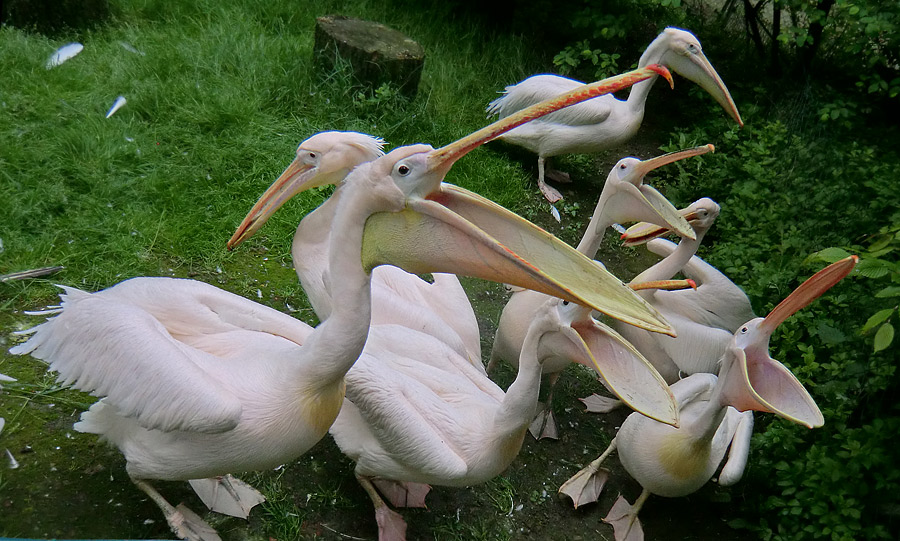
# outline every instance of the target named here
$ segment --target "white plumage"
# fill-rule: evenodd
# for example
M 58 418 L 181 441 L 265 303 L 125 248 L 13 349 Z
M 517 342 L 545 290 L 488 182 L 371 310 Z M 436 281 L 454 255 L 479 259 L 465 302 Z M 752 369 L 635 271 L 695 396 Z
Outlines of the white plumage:
M 711 145 L 673 153 L 642 161 L 635 158 L 622 158 L 609 173 L 591 219 L 577 248 L 582 253 L 591 258 L 596 257 L 606 229 L 614 223 L 644 220 L 657 224 L 662 227 L 673 227 L 686 236 L 693 236 L 693 230 L 673 206 L 658 192 L 643 182 L 646 175 L 655 168 L 685 158 L 711 151 Z M 525 333 L 531 320 L 544 302 L 544 296 L 532 291 L 516 291 L 512 295 L 501 315 L 494 341 L 488 371 L 501 359 L 515 365 L 520 355 Z M 552 389 L 546 405 L 532 431 L 535 437 L 556 437 L 556 430 L 552 415 Z M 552 388 L 561 373 L 571 362 L 563 354 L 544 362 L 543 369 Z M 639 354 L 635 352 L 635 370 L 642 369 L 654 377 L 647 382 L 662 381 L 652 366 Z M 640 411 L 655 418 L 674 423 L 675 418 L 667 415 L 665 410 L 641 407 Z
M 693 228 L 696 239 L 682 239 L 677 246 L 666 240 L 654 238 L 648 242 L 648 248 L 655 253 L 663 253 L 667 256 L 635 277 L 633 281 L 667 280 L 682 272 L 697 283 L 696 289 L 673 291 L 644 291 L 639 293 L 663 314 L 676 330 L 677 338 L 657 336 L 638 329 L 619 325 L 617 329 L 643 353 L 670 382 L 676 379 L 679 371 L 688 375 L 700 372 L 717 373 L 719 360 L 732 339 L 732 334 L 745 322 L 755 317 L 745 293 L 726 278 L 695 255 L 700 243 L 719 215 L 720 206 L 708 198 L 701 198 L 681 211 Z M 633 245 L 642 240 L 666 232 L 666 228 L 638 223 L 623 234 L 626 244 Z
M 622 144 L 635 135 L 643 119 L 645 102 L 656 78 L 652 79 L 633 85 L 627 100 L 620 100 L 611 95 L 605 95 L 551 114 L 510 131 L 502 136 L 503 140 L 538 154 L 538 181 L 540 189 L 551 203 L 561 199 L 559 192 L 545 183 L 545 159 L 556 155 L 572 153 L 593 153 Z M 742 126 L 742 121 L 728 90 L 703 53 L 700 43 L 694 35 L 684 30 L 667 27 L 647 48 L 638 61 L 639 67 L 655 64 L 663 65 L 700 85 Z M 577 87 L 584 83 L 556 75 L 543 74 L 531 77 L 517 84 L 506 87 L 504 95 L 489 104 L 487 111 L 503 118 L 524 108 Z
M 822 426 L 824 419 L 813 399 L 789 369 L 769 356 L 768 347 L 771 334 L 788 317 L 814 300 L 848 274 L 857 262 L 855 256 L 831 265 L 808 279 L 764 318 L 753 318 L 737 330 L 722 357 L 720 374 L 696 373 L 672 385 L 680 409 L 681 425 L 675 428 L 634 413 L 627 418 L 607 452 L 567 481 L 559 490 L 571 497 L 576 506 L 596 500 L 599 492 L 596 478 L 605 479 L 605 472 L 599 466 L 612 450 L 617 448 L 623 468 L 645 489 L 633 507 L 620 496 L 605 520 L 613 524 L 617 541 L 644 539 L 636 514 L 651 493 L 671 497 L 684 496 L 697 490 L 713 476 L 731 444 L 730 456 L 719 477 L 722 484 L 731 484 L 739 480 L 746 464 L 752 425 L 752 410 L 771 413 L 809 428 Z

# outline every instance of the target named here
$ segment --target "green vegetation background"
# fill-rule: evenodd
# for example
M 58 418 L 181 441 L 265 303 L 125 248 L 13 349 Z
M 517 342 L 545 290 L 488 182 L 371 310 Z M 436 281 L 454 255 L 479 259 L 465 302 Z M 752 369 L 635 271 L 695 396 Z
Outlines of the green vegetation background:
M 0 36 L 0 274 L 53 265 L 66 267 L 52 279 L 0 282 L 0 372 L 19 378 L 0 394 L 0 414 L 8 421 L 0 443 L 20 458 L 21 469 L 0 468 L 0 536 L 87 536 L 96 512 L 118 536 L 167 536 L 156 512 L 127 484 L 117 452 L 71 430 L 71 423 L 92 397 L 58 388 L 36 362 L 4 353 L 21 338 L 10 334 L 35 323 L 24 311 L 55 303 L 57 282 L 93 291 L 139 275 L 182 276 L 208 281 L 315 323 L 290 264 L 290 240 L 299 218 L 326 198 L 328 189 L 305 194 L 276 215 L 249 247 L 229 255 L 223 245 L 254 201 L 290 160 L 297 143 L 321 129 L 355 130 L 383 136 L 392 146 L 420 142 L 442 145 L 485 125 L 484 107 L 504 86 L 538 72 L 559 71 L 585 79 L 626 70 L 663 26 L 676 25 L 693 30 L 734 96 L 747 127 L 739 130 L 698 87 L 676 76 L 676 91 L 654 88 L 639 143 L 596 157 L 570 157 L 561 162 L 586 184 L 566 193 L 563 227 L 543 222 L 568 242 L 577 240 L 607 170 L 621 155 L 647 156 L 698 144 L 715 143 L 717 154 L 670 166 L 652 180 L 677 206 L 707 195 L 720 203 L 723 211 L 700 253 L 745 288 L 758 315 L 766 312 L 840 249 L 864 255 L 862 271 L 786 323 L 773 340 L 772 355 L 790 367 L 815 397 L 826 418 L 826 427 L 811 431 L 759 414 L 747 475 L 731 490 L 710 489 L 692 500 L 729 534 L 770 539 L 886 539 L 898 530 L 900 473 L 893 441 L 900 427 L 893 325 L 896 321 L 900 232 L 897 113 L 897 15 L 900 8 L 863 1 L 774 2 L 785 20 L 776 39 L 757 43 L 738 4 L 656 0 L 558 3 L 546 2 L 295 2 L 111 1 L 111 16 L 96 26 L 41 34 L 5 25 Z M 569 411 L 584 429 L 576 454 L 537 475 L 518 463 L 510 475 L 467 491 L 453 518 L 454 496 L 437 494 L 431 512 L 405 514 L 418 538 L 524 538 L 554 530 L 553 517 L 585 529 L 560 531 L 561 538 L 611 531 L 599 522 L 608 507 L 576 513 L 552 496 L 559 483 L 607 444 L 609 427 Z M 327 441 L 289 470 L 311 472 L 311 479 L 273 471 L 255 476 L 271 500 L 247 527 L 224 522 L 226 537 L 339 537 L 328 529 L 341 514 L 354 518 L 339 524 L 354 535 L 373 536 L 372 517 L 349 509 L 366 505 L 332 444 Z M 386 87 L 373 92 L 356 87 L 346 74 L 316 74 L 310 56 L 314 18 L 330 12 L 378 20 L 420 41 L 428 53 L 419 95 L 410 102 Z M 535 191 L 533 157 L 497 144 L 460 161 L 448 179 L 536 220 L 547 213 Z M 469 283 L 481 317 L 495 321 L 503 300 L 501 291 Z M 75 39 L 86 45 L 81 55 L 50 71 L 43 66 L 56 47 Z M 550 462 L 565 441 L 546 452 L 527 445 L 520 462 Z M 103 496 L 91 493 L 108 476 L 118 479 L 122 491 Z M 109 120 L 103 116 L 118 94 L 129 102 Z M 84 494 L 62 504 L 50 494 L 72 492 Z M 609 246 L 611 260 L 638 257 Z M 771 16 L 758 15 L 756 24 L 774 29 Z

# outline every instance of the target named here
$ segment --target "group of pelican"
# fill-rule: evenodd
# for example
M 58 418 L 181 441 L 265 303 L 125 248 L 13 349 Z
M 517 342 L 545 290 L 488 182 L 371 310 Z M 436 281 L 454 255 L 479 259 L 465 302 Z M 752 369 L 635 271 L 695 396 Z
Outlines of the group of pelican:
M 172 506 L 148 483 L 152 480 L 187 480 L 212 510 L 245 518 L 263 496 L 230 474 L 272 468 L 298 458 L 329 432 L 342 451 L 356 463 L 355 475 L 373 503 L 381 541 L 405 540 L 406 522 L 389 506 L 422 506 L 431 485 L 469 486 L 501 474 L 517 456 L 530 426 L 544 436 L 555 431 L 548 406 L 535 422 L 542 375 L 554 381 L 571 361 L 592 367 L 615 401 L 636 410 L 621 427 L 611 449 L 560 488 L 579 505 L 597 499 L 605 474 L 599 463 L 616 447 L 625 469 L 651 493 L 672 497 L 693 492 L 713 476 L 731 441 L 731 457 L 718 482 L 739 479 L 745 463 L 753 410 L 769 412 L 812 428 L 824 422 L 815 403 L 788 369 L 768 356 L 768 338 L 782 321 L 836 283 L 854 267 L 853 258 L 832 265 L 809 279 L 765 318 L 754 318 L 741 289 L 693 254 L 718 213 L 717 204 L 703 198 L 681 212 L 643 181 L 650 171 L 665 164 L 712 151 L 711 144 L 647 160 L 624 158 L 612 168 L 581 243 L 575 249 L 507 210 L 467 190 L 442 182 L 456 160 L 499 136 L 539 152 L 539 187 L 552 199 L 544 178 L 544 159 L 561 153 L 594 151 L 632 137 L 641 121 L 644 100 L 656 77 L 671 79 L 667 67 L 700 84 L 740 123 L 736 106 L 692 33 L 669 28 L 650 45 L 635 71 L 588 85 L 549 76 L 555 83 L 545 87 L 526 80 L 490 106 L 502 119 L 442 148 L 414 144 L 385 152 L 383 139 L 355 132 L 321 132 L 301 143 L 291 164 L 254 205 L 226 246 L 232 250 L 255 233 L 286 200 L 313 187 L 334 184 L 334 194 L 299 222 L 291 251 L 298 277 L 320 322 L 315 328 L 285 314 L 196 280 L 136 277 L 94 294 L 65 286 L 61 305 L 42 312 L 52 317 L 28 331 L 29 339 L 10 350 L 46 361 L 63 382 L 102 398 L 75 425 L 76 430 L 98 434 L 122 450 L 130 479 L 160 507 L 176 536 L 201 541 L 219 539 L 214 530 L 184 505 Z M 475 314 L 456 274 L 509 284 L 516 290 L 501 316 L 490 359 L 516 364 L 517 377 L 505 392 L 487 376 Z M 603 234 L 613 223 L 641 222 L 622 235 L 630 242 L 643 242 L 666 258 L 626 285 L 595 261 Z M 618 501 L 608 517 L 620 539 L 641 535 L 636 516 L 645 495 L 634 505 Z M 627 102 L 614 99 L 610 93 L 634 85 Z M 670 230 L 683 238 L 677 247 L 658 237 Z

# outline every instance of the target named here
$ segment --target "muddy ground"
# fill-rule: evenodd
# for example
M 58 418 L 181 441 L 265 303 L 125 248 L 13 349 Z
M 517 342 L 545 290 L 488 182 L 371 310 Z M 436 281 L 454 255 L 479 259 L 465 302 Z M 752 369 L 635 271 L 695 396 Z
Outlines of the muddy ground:
M 4 352 L 19 339 L 10 333 L 31 324 L 20 311 L 0 315 L 0 371 L 18 377 L 21 383 L 9 385 L 0 399 L 0 415 L 7 418 L 7 428 L 0 437 L 0 454 L 7 448 L 19 466 L 11 470 L 9 458 L 0 456 L 0 536 L 43 538 L 172 538 L 159 510 L 127 480 L 121 455 L 91 435 L 76 433 L 71 425 L 94 398 L 56 387 L 37 362 L 13 359 Z M 400 510 L 409 525 L 409 539 L 534 539 L 551 540 L 612 539 L 612 528 L 601 521 L 620 492 L 633 502 L 641 489 L 622 469 L 614 455 L 606 462 L 612 474 L 600 501 L 575 510 L 569 500 L 557 495 L 558 486 L 605 449 L 628 412 L 623 410 L 607 415 L 587 414 L 577 398 L 604 391 L 587 370 L 572 366 L 560 379 L 555 406 L 561 434 L 559 441 L 534 441 L 529 435 L 518 458 L 501 477 L 482 485 L 463 489 L 436 487 L 427 498 L 428 509 Z M 306 456 L 275 471 L 251 473 L 240 476 L 266 491 L 271 501 L 253 511 L 249 521 L 200 513 L 228 540 L 257 539 L 376 539 L 377 532 L 369 501 L 353 477 L 351 461 L 344 458 L 328 436 Z M 741 486 L 724 490 L 711 483 L 692 496 L 678 499 L 650 498 L 640 515 L 647 539 L 739 539 L 751 537 L 727 524 L 736 518 L 733 501 L 743 496 Z M 563 224 L 554 224 L 535 189 L 522 213 L 569 242 L 576 242 L 593 209 L 601 181 L 616 158 L 604 155 L 594 160 L 565 161 L 578 183 L 560 186 L 565 198 Z M 489 355 L 497 319 L 507 297 L 503 286 L 465 279 L 482 331 L 484 357 Z M 616 236 L 608 234 L 601 253 L 610 269 L 625 280 L 653 261 L 641 252 L 616 248 Z M 172 503 L 184 502 L 198 513 L 204 508 L 185 483 L 161 482 L 156 485 Z M 265 263 L 267 275 L 291 276 L 289 261 L 271 258 Z M 302 305 L 303 298 L 280 298 L 277 294 L 263 301 L 277 308 Z M 503 366 L 495 377 L 504 388 L 514 377 L 511 367 Z M 230 269 L 220 275 L 193 277 L 227 286 Z M 638 156 L 647 157 L 660 153 L 650 142 Z M 310 312 L 300 310 L 297 316 L 311 322 Z M 76 277 L 60 277 L 60 282 L 75 283 Z

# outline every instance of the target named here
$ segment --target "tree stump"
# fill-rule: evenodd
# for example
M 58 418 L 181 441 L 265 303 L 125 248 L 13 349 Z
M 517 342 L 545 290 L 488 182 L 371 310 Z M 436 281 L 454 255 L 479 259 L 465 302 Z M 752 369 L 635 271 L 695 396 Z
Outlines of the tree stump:
M 416 94 L 424 62 L 424 50 L 418 43 L 399 32 L 379 23 L 333 15 L 318 17 L 315 31 L 314 58 L 320 69 L 332 71 L 348 64 L 356 80 L 363 85 L 375 88 L 387 83 L 395 86 L 404 94 L 412 98 Z

